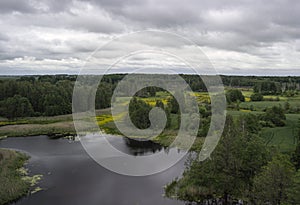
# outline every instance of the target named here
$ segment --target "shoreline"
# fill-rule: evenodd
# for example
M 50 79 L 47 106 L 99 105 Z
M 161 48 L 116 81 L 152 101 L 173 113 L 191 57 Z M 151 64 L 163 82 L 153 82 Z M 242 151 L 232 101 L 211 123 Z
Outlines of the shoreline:
M 37 185 L 42 178 L 42 175 L 36 175 L 30 176 L 27 168 L 26 168 L 30 158 L 29 154 L 21 151 L 8 148 L 0 148 L 0 163 L 1 167 L 0 174 L 0 180 L 4 189 L 0 189 L 0 205 L 11 204 L 16 202 L 26 196 L 37 192 L 43 190 L 38 186 Z

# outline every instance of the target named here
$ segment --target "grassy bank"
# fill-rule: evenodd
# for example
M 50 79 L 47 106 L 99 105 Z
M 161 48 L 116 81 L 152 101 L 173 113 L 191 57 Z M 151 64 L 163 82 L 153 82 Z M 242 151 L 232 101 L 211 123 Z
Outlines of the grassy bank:
M 1 183 L 0 190 L 0 205 L 2 205 L 13 201 L 27 194 L 30 189 L 31 184 L 27 177 L 22 168 L 25 162 L 27 161 L 28 157 L 25 155 L 16 151 L 0 149 L 0 185 Z
M 2 119 L 0 122 L 0 136 L 14 137 L 23 136 L 46 135 L 51 135 L 62 134 L 67 135 L 76 134 L 72 119 L 72 115 L 60 115 L 62 116 L 44 117 L 33 117 L 23 118 L 12 120 Z
M 76 133 L 74 127 L 73 122 L 58 122 L 60 123 L 44 124 L 30 124 L 10 125 L 0 127 L 0 136 L 15 137 L 22 136 L 26 136 L 47 135 L 51 136 L 56 135 L 72 135 Z
M 61 137 L 73 135 L 76 135 L 76 132 L 73 121 L 73 118 L 71 114 L 67 115 L 64 115 L 49 117 L 44 116 L 40 117 L 33 117 L 21 118 L 13 120 L 10 120 L 3 118 L 0 119 L 0 139 L 3 137 L 10 137 L 29 136 L 46 135 L 56 137 Z M 97 110 L 96 112 L 97 116 L 105 115 L 110 114 L 110 109 L 104 109 L 102 110 Z

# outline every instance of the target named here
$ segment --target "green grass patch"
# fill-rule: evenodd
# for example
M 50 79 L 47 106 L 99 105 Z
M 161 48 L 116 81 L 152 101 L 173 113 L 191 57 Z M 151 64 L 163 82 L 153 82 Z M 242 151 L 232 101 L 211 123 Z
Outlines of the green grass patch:
M 243 115 L 252 114 L 257 115 L 265 113 L 263 112 L 257 111 L 253 111 L 240 109 L 239 111 L 235 110 L 228 110 L 226 111 L 228 116 L 229 115 L 230 115 L 234 117 L 234 118 L 239 117 Z
M 3 118 L 1 118 L 0 123 L 0 128 L 1 126 L 12 125 L 31 124 L 42 124 L 40 125 L 46 124 L 50 124 L 60 122 L 69 122 L 73 120 L 72 115 L 61 115 L 59 116 L 51 116 L 33 117 L 19 118 L 14 120 L 10 120 Z
M 30 188 L 30 183 L 27 181 L 23 179 L 25 173 L 22 173 L 21 169 L 28 158 L 27 156 L 18 152 L 9 150 L 0 149 L 0 201 L 0 205 L 3 205 L 13 201 L 27 194 Z
M 250 110 L 251 106 L 255 111 L 262 111 L 267 108 L 270 108 L 274 106 L 280 106 L 278 105 L 284 106 L 284 102 L 278 101 L 261 101 L 257 102 L 244 102 L 240 103 L 240 108 L 242 109 L 246 109 Z
M 0 136 L 14 137 L 25 136 L 48 135 L 53 135 L 57 134 L 66 135 L 72 135 L 76 134 L 76 130 L 75 130 L 73 122 L 57 122 L 59 123 L 45 124 L 33 124 L 9 125 L 0 127 Z
M 296 138 L 297 132 L 297 124 L 299 117 L 300 119 L 300 114 L 286 114 L 286 118 L 287 118 L 286 122 L 286 126 L 282 127 L 268 128 L 264 128 L 261 133 L 261 137 L 263 138 L 267 145 L 277 147 L 281 152 L 290 153 L 294 151 L 297 144 L 297 136 Z

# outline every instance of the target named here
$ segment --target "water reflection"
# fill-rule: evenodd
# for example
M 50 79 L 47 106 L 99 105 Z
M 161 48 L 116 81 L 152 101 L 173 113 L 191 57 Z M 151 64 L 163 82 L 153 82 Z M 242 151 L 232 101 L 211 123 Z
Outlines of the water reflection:
M 161 151 L 162 149 L 167 150 L 167 148 L 162 146 L 159 144 L 152 141 L 147 140 L 143 140 L 133 139 L 126 137 L 122 138 L 125 142 L 126 146 L 127 146 L 130 153 L 131 154 L 135 156 L 141 156 L 148 155 Z

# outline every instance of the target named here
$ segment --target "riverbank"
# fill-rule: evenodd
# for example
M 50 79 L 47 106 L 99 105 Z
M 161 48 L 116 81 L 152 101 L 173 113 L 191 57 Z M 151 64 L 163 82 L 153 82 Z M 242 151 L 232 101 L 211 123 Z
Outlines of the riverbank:
M 0 185 L 1 183 L 0 190 L 0 205 L 7 204 L 16 200 L 30 193 L 34 193 L 40 190 L 39 186 L 34 189 L 32 189 L 41 178 L 41 175 L 37 175 L 32 177 L 29 176 L 27 170 L 23 167 L 29 158 L 28 156 L 22 153 L 16 151 L 4 149 L 0 149 Z
M 71 114 L 67 115 L 48 117 L 31 117 L 19 119 L 12 121 L 7 120 L 3 119 L 0 120 L 0 139 L 8 137 L 20 137 L 33 136 L 46 135 L 53 139 L 65 137 L 72 137 L 77 135 L 73 122 L 73 118 Z M 97 117 L 96 118 L 98 125 L 101 130 L 107 134 L 118 135 L 122 135 L 122 134 L 115 125 L 114 120 L 111 115 L 110 108 L 106 109 L 98 110 L 96 112 Z M 171 145 L 177 135 L 177 130 L 166 130 L 158 136 L 151 140 L 160 144 L 165 147 L 167 147 Z M 196 138 L 195 142 L 192 148 L 192 151 L 200 150 L 204 140 L 204 138 Z
M 76 133 L 73 123 L 72 115 L 61 115 L 63 116 L 43 117 L 32 117 L 24 118 L 13 120 L 0 120 L 0 138 L 4 136 L 9 137 L 29 136 L 44 135 L 52 136 L 61 135 L 75 135 Z
M 10 120 L 3 118 L 0 119 L 0 139 L 4 137 L 18 137 L 23 136 L 21 137 L 31 136 L 46 135 L 53 138 L 58 138 L 62 137 L 75 136 L 76 132 L 73 121 L 73 117 L 71 113 L 67 115 L 51 116 L 29 117 L 23 118 L 19 118 L 14 120 Z M 110 113 L 110 109 L 103 109 L 101 110 L 97 110 L 96 113 L 98 115 L 104 115 Z

